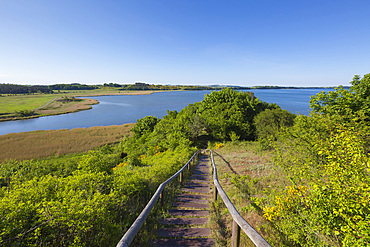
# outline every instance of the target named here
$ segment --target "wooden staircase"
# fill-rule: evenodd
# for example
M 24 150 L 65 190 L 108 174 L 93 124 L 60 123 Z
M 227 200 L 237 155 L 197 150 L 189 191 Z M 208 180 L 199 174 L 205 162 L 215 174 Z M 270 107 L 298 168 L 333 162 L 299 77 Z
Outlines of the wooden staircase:
M 173 203 L 173 209 L 168 211 L 172 218 L 165 218 L 161 220 L 162 227 L 157 231 L 158 238 L 153 242 L 153 246 L 167 247 L 171 246 L 178 247 L 182 246 L 185 247 L 189 246 L 194 247 L 199 246 L 206 247 L 215 245 L 215 240 L 210 238 L 211 232 L 210 228 L 206 227 L 208 223 L 209 213 L 210 185 L 211 179 L 209 159 L 207 155 L 202 155 L 199 160 L 193 173 L 182 189 L 182 193 L 178 195 Z

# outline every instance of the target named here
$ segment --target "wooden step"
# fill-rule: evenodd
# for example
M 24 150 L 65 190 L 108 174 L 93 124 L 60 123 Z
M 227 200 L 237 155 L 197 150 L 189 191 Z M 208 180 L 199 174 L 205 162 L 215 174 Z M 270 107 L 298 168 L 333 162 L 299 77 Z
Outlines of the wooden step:
M 210 180 L 211 178 L 211 176 L 209 174 L 205 175 L 199 174 L 192 174 L 189 179 L 195 179 Z
M 208 188 L 211 186 L 207 183 L 199 183 L 189 182 L 185 184 L 185 187 L 195 187 L 202 188 L 204 187 Z
M 185 198 L 200 199 L 208 200 L 210 197 L 210 195 L 208 194 L 195 194 L 185 193 L 181 193 L 183 194 L 179 194 L 176 198 Z
M 188 208 L 197 208 L 199 209 L 204 208 L 208 209 L 209 208 L 209 204 L 208 203 L 206 204 L 195 203 L 187 202 L 175 202 L 171 204 L 175 207 Z
M 211 230 L 208 228 L 161 228 L 163 229 L 159 229 L 157 233 L 159 237 L 205 237 L 209 236 L 211 234 Z
M 206 184 L 211 183 L 211 180 L 210 179 L 208 180 L 192 179 L 187 181 L 190 183 L 208 183 Z
M 203 193 L 207 194 L 210 193 L 210 189 L 195 189 L 187 188 L 183 188 L 180 190 L 184 192 L 195 193 Z
M 205 217 L 209 216 L 209 211 L 207 210 L 190 210 L 172 209 L 174 210 L 169 210 L 168 213 L 173 216 L 188 217 Z
M 159 239 L 154 241 L 152 246 L 159 247 L 211 247 L 215 245 L 215 240 L 212 238 L 195 238 L 193 239 Z
M 168 224 L 181 225 L 203 225 L 208 223 L 208 218 L 165 218 L 161 220 L 161 224 L 170 225 Z
M 209 200 L 207 199 L 205 200 L 201 199 L 197 199 L 182 197 L 178 197 L 174 199 L 177 201 L 182 202 L 194 203 L 203 204 L 208 204 L 209 202 Z

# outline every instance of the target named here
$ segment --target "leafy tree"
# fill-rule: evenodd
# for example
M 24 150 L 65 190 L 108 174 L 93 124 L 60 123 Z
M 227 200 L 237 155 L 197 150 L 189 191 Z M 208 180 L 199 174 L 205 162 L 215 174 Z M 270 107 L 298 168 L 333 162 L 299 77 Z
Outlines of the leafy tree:
M 294 124 L 294 120 L 296 115 L 289 112 L 285 110 L 278 108 L 275 109 L 267 109 L 261 112 L 255 116 L 254 120 L 254 124 L 256 128 L 256 134 L 260 142 L 266 146 L 268 145 L 269 140 L 276 141 L 279 133 L 283 128 L 290 127 Z
M 270 105 L 267 103 L 261 101 L 250 92 L 240 92 L 227 88 L 220 91 L 214 91 L 211 93 L 206 95 L 204 99 L 201 103 L 199 113 L 201 120 L 205 123 L 207 130 L 213 138 L 220 140 L 230 140 L 231 135 L 236 134 L 243 140 L 253 140 L 255 137 L 255 131 L 252 118 L 260 112 L 268 108 L 275 108 L 277 105 Z
M 135 125 L 131 130 L 134 134 L 135 138 L 137 138 L 143 135 L 144 133 L 153 131 L 155 126 L 155 125 L 161 120 L 156 117 L 151 116 L 147 116 L 143 118 L 138 120 L 137 121 Z
M 363 78 L 357 75 L 353 78 L 352 85 L 350 89 L 346 89 L 341 86 L 334 89 L 334 91 L 317 93 L 319 94 L 311 97 L 310 104 L 311 109 L 316 113 L 325 114 L 345 116 L 349 119 L 353 118 L 358 116 L 367 121 L 369 121 L 370 113 L 370 74 L 366 74 Z

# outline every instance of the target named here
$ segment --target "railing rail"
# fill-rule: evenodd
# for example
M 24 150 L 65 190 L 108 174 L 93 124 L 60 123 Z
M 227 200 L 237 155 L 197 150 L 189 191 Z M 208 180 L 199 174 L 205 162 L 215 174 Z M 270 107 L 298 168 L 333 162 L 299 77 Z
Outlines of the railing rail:
M 235 247 L 239 246 L 240 238 L 240 227 L 244 231 L 254 244 L 258 247 L 272 247 L 256 230 L 252 228 L 249 224 L 239 213 L 231 202 L 227 195 L 219 183 L 217 175 L 217 171 L 214 160 L 212 150 L 207 150 L 210 151 L 213 170 L 213 181 L 214 185 L 213 192 L 213 197 L 214 201 L 217 200 L 217 192 L 219 194 L 230 213 L 233 219 L 232 236 L 232 246 Z
M 158 199 L 159 198 L 161 198 L 161 204 L 163 204 L 163 190 L 166 185 L 178 176 L 180 175 L 180 184 L 182 181 L 182 173 L 183 171 L 187 166 L 189 170 L 190 168 L 190 164 L 194 159 L 200 152 L 202 150 L 198 150 L 182 168 L 171 177 L 167 180 L 161 184 L 160 184 L 155 193 L 144 209 L 121 239 L 118 243 L 116 247 L 128 247 L 131 243 L 142 226 Z

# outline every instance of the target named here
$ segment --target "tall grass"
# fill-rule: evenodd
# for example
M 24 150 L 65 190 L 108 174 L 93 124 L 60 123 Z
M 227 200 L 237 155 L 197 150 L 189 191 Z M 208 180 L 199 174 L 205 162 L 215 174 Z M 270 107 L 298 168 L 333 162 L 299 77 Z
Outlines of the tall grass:
M 258 200 L 264 200 L 267 191 L 278 189 L 284 182 L 282 179 L 281 173 L 274 165 L 271 161 L 271 152 L 267 150 L 261 151 L 257 142 L 239 142 L 235 143 L 229 142 L 218 148 L 214 147 L 214 157 L 220 183 L 236 208 L 244 219 L 255 229 L 273 246 L 282 246 L 286 245 L 284 237 L 263 217 L 262 209 L 258 205 Z M 231 246 L 231 236 L 232 218 L 226 207 L 219 197 L 218 200 L 213 204 L 211 221 L 217 244 L 217 246 Z M 255 246 L 246 235 L 243 231 L 241 234 L 241 242 L 240 246 Z
M 11 159 L 20 160 L 42 158 L 52 156 L 57 156 L 75 153 L 85 152 L 102 146 L 106 144 L 117 143 L 127 135 L 131 135 L 130 129 L 132 128 L 134 124 L 126 124 L 118 126 L 116 125 L 111 126 L 84 128 L 54 130 L 26 132 L 9 134 L 0 136 L 0 162 Z

